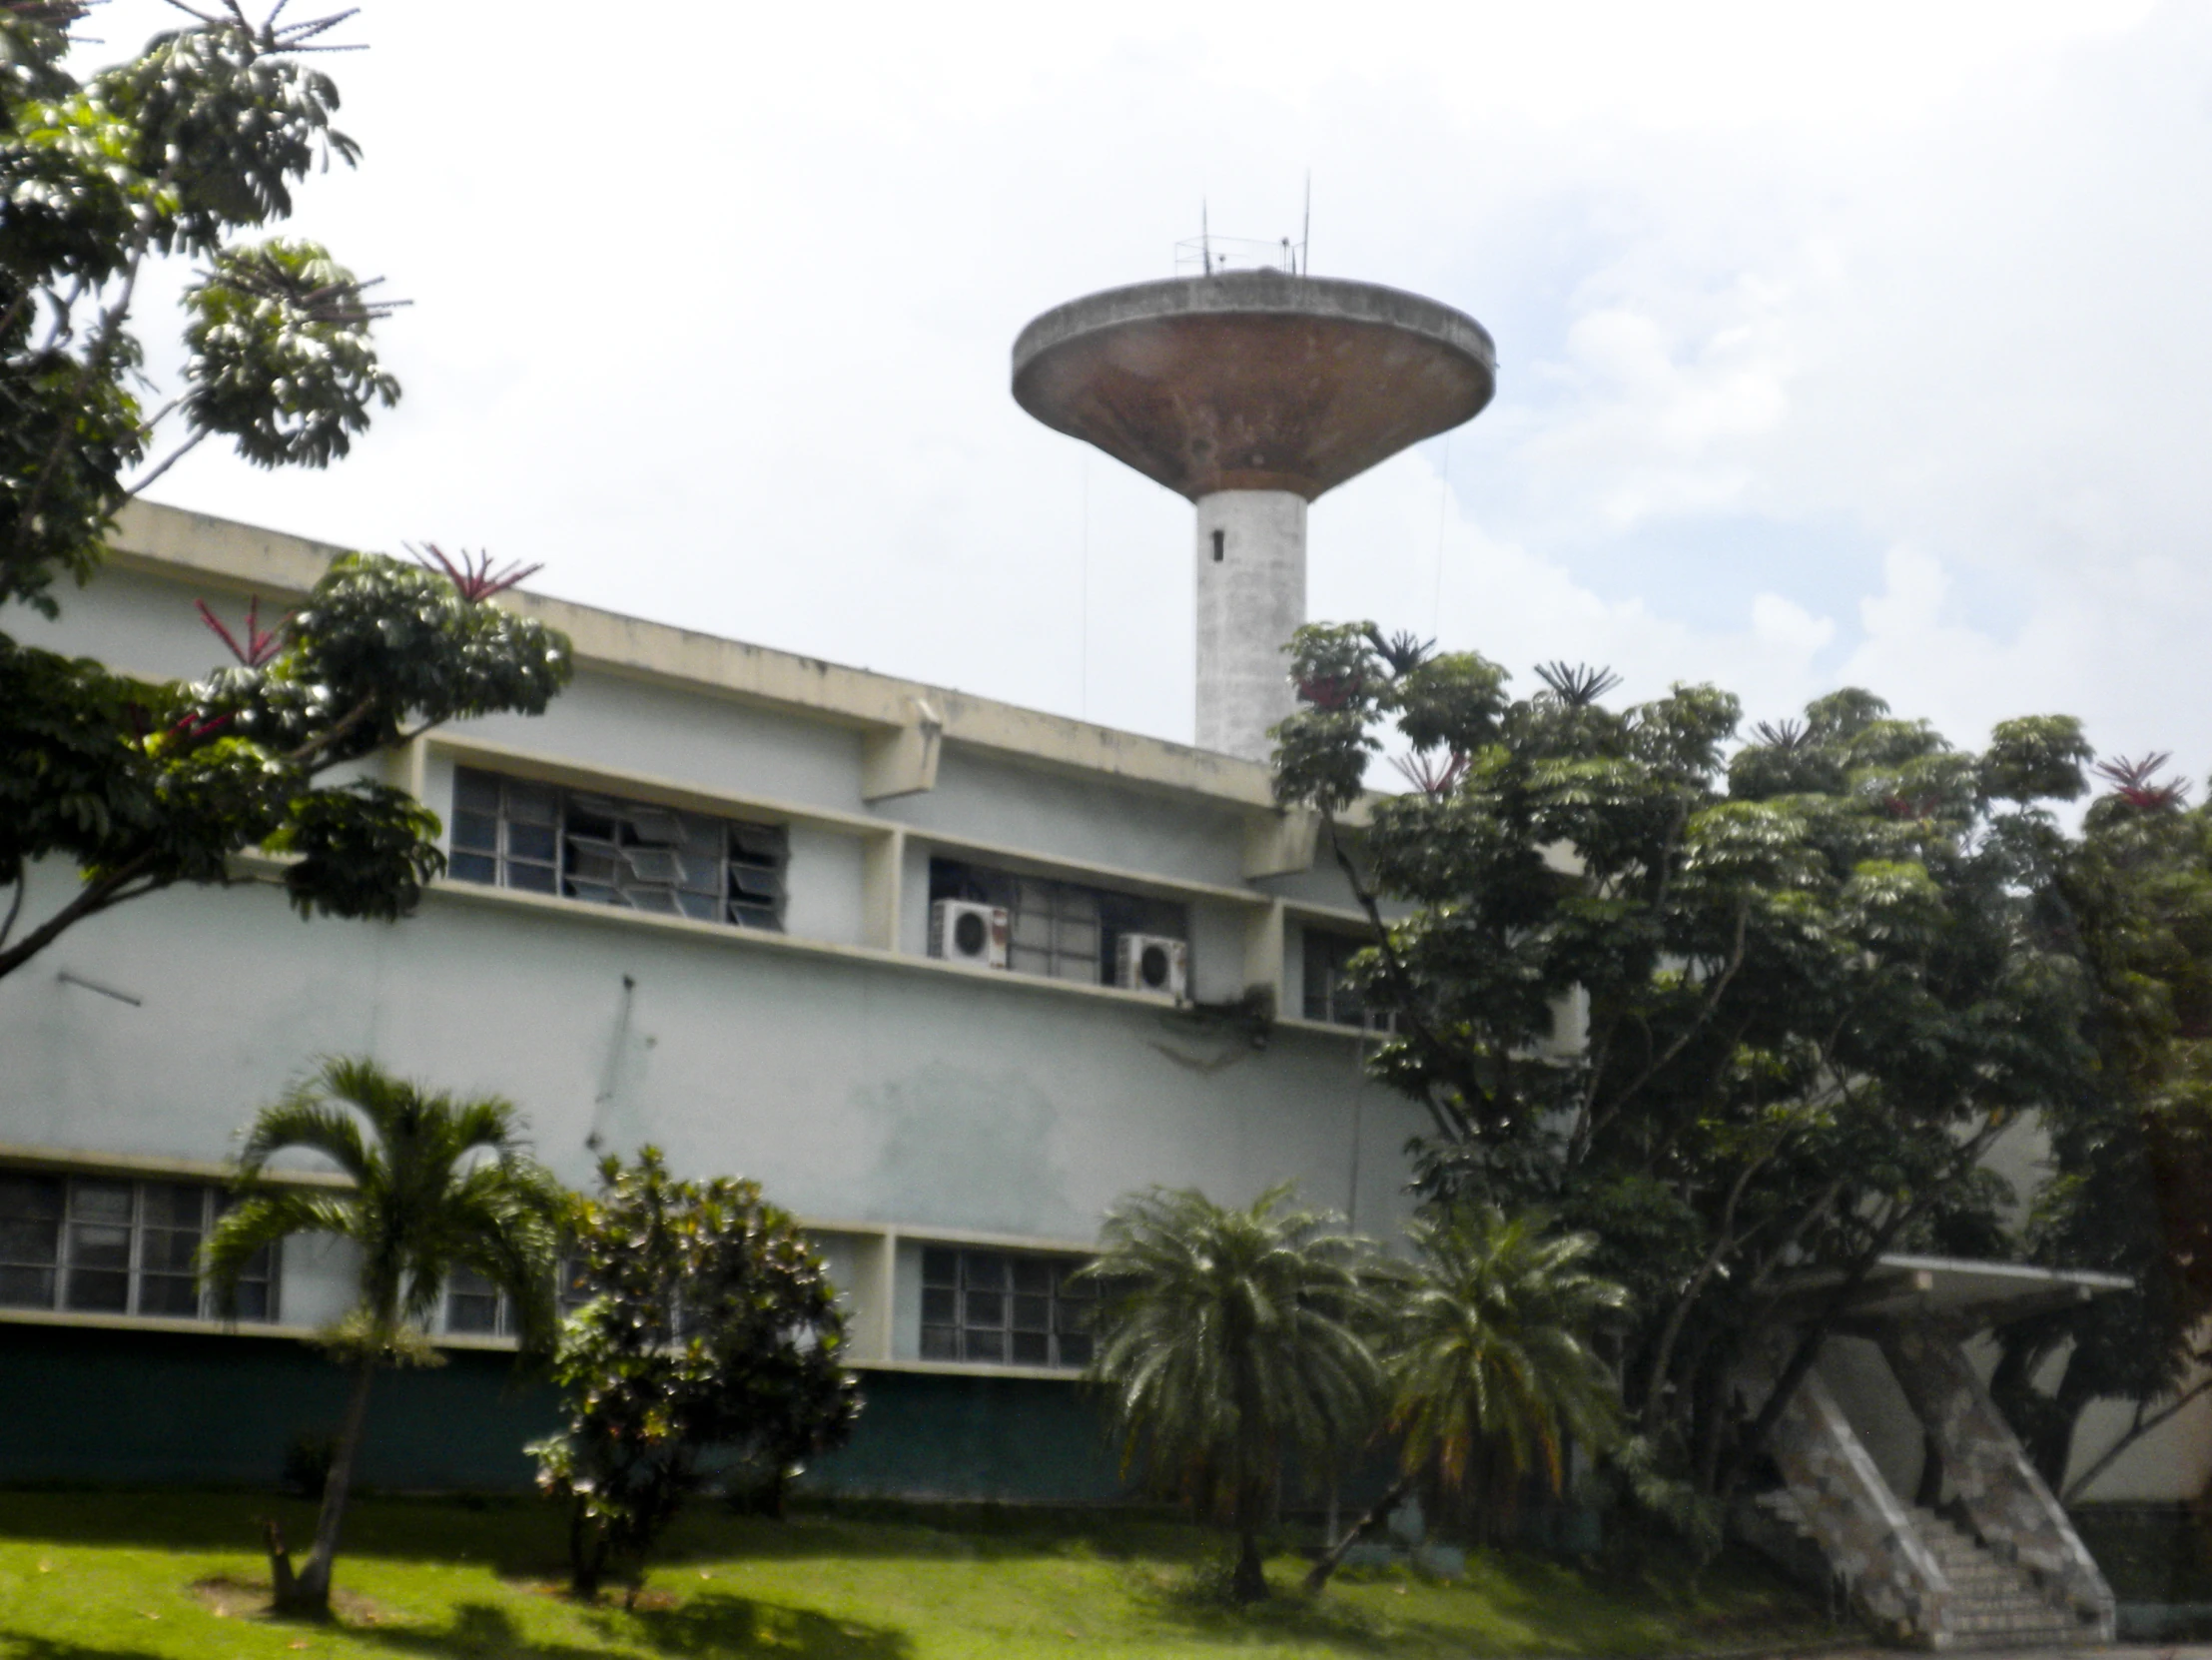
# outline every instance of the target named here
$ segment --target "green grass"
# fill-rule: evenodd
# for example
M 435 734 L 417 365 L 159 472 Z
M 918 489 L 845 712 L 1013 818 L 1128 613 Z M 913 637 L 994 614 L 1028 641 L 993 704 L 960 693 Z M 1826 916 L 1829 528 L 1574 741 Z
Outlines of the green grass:
M 1804 1601 L 1754 1570 L 1717 1566 L 1694 1594 L 1682 1573 L 1659 1567 L 1622 1582 L 1522 1553 L 1483 1554 L 1460 1583 L 1435 1583 L 1398 1569 L 1352 1572 L 1311 1602 L 1292 1591 L 1303 1563 L 1285 1556 L 1269 1569 L 1281 1596 L 1248 1612 L 1226 1609 L 1198 1590 L 1211 1539 L 1175 1522 L 1134 1516 L 853 1506 L 801 1512 L 782 1524 L 703 1508 L 678 1528 L 638 1610 L 575 1604 L 559 1594 L 559 1518 L 535 1503 L 363 1500 L 352 1513 L 337 1577 L 343 1608 L 334 1626 L 269 1620 L 256 1517 L 273 1514 L 295 1541 L 311 1531 L 307 1506 L 248 1494 L 0 1492 L 0 1655 L 31 1660 L 178 1660 L 201 1656 L 549 1657 L 553 1660 L 771 1655 L 784 1660 L 1029 1660 L 1041 1656 L 1146 1660 L 1652 1653 L 1802 1641 L 1824 1635 Z

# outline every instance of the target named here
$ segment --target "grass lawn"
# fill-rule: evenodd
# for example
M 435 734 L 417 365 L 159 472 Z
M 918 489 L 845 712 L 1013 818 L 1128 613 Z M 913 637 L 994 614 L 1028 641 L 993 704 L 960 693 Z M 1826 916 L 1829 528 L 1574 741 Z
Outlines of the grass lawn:
M 271 1621 L 255 1517 L 273 1514 L 296 1543 L 312 1532 L 307 1505 L 244 1493 L 0 1492 L 0 1656 L 30 1660 L 143 1660 L 208 1656 L 544 1656 L 548 1658 L 756 1655 L 882 1660 L 1031 1660 L 1031 1656 L 1311 1658 L 1632 1653 L 1816 1641 L 1828 1634 L 1798 1595 L 1756 1571 L 1717 1566 L 1694 1595 L 1682 1573 L 1658 1569 L 1623 1584 L 1518 1552 L 1477 1557 L 1465 1581 L 1437 1584 L 1399 1570 L 1353 1572 L 1311 1603 L 1291 1591 L 1303 1564 L 1286 1556 L 1270 1566 L 1279 1597 L 1241 1614 L 1199 1596 L 1194 1571 L 1212 1541 L 1179 1523 L 1121 1515 L 876 1507 L 802 1511 L 781 1524 L 704 1508 L 681 1524 L 638 1609 L 576 1605 L 559 1595 L 560 1519 L 536 1503 L 364 1500 L 353 1509 L 337 1578 L 343 1610 L 333 1627 Z

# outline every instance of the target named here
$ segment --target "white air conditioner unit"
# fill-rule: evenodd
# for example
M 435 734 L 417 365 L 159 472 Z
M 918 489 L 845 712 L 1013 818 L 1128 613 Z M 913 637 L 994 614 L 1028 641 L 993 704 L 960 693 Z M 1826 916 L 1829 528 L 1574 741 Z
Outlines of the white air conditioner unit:
M 1187 985 L 1187 947 L 1183 941 L 1164 937 L 1125 933 L 1118 936 L 1115 966 L 1115 983 L 1118 987 L 1180 1000 L 1185 997 Z
M 980 968 L 1004 970 L 1008 967 L 1009 915 L 1007 909 L 969 901 L 939 900 L 932 904 L 928 950 L 932 957 Z

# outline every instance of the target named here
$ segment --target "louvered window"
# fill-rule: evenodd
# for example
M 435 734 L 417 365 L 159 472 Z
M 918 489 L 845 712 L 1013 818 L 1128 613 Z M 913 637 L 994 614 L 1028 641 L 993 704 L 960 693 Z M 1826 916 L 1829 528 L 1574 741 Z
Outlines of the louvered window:
M 788 842 L 783 827 L 723 819 L 465 768 L 456 772 L 449 871 L 453 878 L 658 913 L 781 931 L 783 923 Z

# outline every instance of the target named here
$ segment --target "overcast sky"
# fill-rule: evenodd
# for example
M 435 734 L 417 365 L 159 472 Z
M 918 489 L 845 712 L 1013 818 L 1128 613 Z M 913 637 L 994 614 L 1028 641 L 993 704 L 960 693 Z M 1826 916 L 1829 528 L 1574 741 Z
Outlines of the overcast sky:
M 383 334 L 406 398 L 333 472 L 272 476 L 202 451 L 155 487 L 160 499 L 359 546 L 425 539 L 547 565 L 532 585 L 596 604 L 1187 741 L 1193 722 L 1189 505 L 1022 414 L 1006 391 L 1010 344 L 1032 315 L 1090 290 L 1172 274 L 1174 243 L 1197 232 L 1293 236 L 1312 173 L 1311 270 L 1412 288 L 1473 314 L 1499 342 L 1499 396 L 1487 414 L 1324 497 L 1311 515 L 1311 615 L 1376 618 L 1527 669 L 1554 656 L 1613 665 L 1637 698 L 1684 678 L 1720 681 L 1770 718 L 1842 683 L 1861 683 L 1969 744 L 2006 713 L 2076 711 L 2107 754 L 2169 748 L 2192 775 L 2212 767 L 2212 6 L 2024 0 L 1991 3 L 1267 5 L 775 6 L 684 0 L 641 6 L 369 0 L 347 34 L 372 49 L 332 59 L 364 165 L 310 184 L 295 228 L 415 302 Z M 157 0 L 115 0 L 96 20 L 111 58 L 163 23 Z

